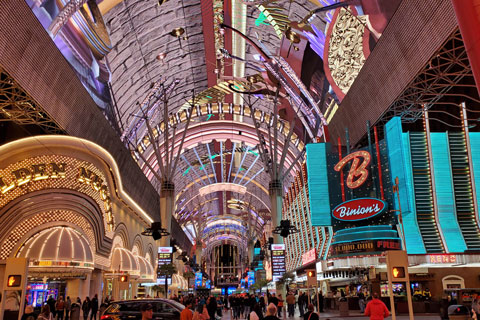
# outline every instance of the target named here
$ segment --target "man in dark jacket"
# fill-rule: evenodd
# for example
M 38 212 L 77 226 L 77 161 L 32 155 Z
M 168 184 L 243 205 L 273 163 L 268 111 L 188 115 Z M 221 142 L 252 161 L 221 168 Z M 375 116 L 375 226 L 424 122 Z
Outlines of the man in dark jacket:
M 314 306 L 311 302 L 308 306 L 308 311 L 303 317 L 304 320 L 319 320 L 319 316 L 314 310 Z
M 365 312 L 365 316 L 369 316 L 371 320 L 382 320 L 390 315 L 389 311 L 385 304 L 379 299 L 379 296 L 377 292 L 373 293 L 373 299 L 367 304 Z
M 98 296 L 96 293 L 94 297 L 91 301 L 91 315 L 90 320 L 94 319 L 96 320 L 97 318 L 98 306 L 99 308 L 98 300 Z

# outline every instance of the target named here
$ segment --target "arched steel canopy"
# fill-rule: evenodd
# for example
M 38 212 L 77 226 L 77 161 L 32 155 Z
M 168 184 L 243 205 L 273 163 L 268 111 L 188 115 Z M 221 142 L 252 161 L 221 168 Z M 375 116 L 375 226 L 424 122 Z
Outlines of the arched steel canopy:
M 176 202 L 174 215 L 192 241 L 202 240 L 209 248 L 220 243 L 234 243 L 244 248 L 248 241 L 260 236 L 269 220 L 271 207 L 268 189 L 271 178 L 259 148 L 262 139 L 278 146 L 278 157 L 285 155 L 282 171 L 290 171 L 283 182 L 286 187 L 293 181 L 293 176 L 303 158 L 306 137 L 302 122 L 315 123 L 314 119 L 292 121 L 304 98 L 295 100 L 296 107 L 274 120 L 275 84 L 248 83 L 248 76 L 262 77 L 261 72 L 265 73 L 265 66 L 256 49 L 237 33 L 219 27 L 224 23 L 238 30 L 254 41 L 270 57 L 277 56 L 285 45 L 285 33 L 291 21 L 300 21 L 315 7 L 330 4 L 331 0 L 310 1 L 304 0 L 294 2 L 286 1 L 258 2 L 234 0 L 182 0 L 178 1 L 104 0 L 99 2 L 112 47 L 104 61 L 111 75 L 111 88 L 117 109 L 121 137 L 132 151 L 132 155 L 147 176 L 160 191 L 159 169 L 173 145 L 172 155 L 180 154 L 171 180 L 175 187 Z M 284 107 L 294 100 L 282 91 L 280 95 Z M 254 97 L 235 93 L 254 89 L 261 94 Z M 168 146 L 163 142 L 167 122 L 169 129 Z M 316 25 L 323 30 L 324 22 L 317 18 Z M 290 55 L 295 56 L 299 48 L 293 48 Z M 225 52 L 234 58 L 225 59 Z

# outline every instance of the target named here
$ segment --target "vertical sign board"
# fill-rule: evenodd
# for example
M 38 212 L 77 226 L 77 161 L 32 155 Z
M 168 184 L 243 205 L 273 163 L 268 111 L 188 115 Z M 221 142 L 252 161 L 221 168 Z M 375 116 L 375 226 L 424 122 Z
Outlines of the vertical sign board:
M 173 248 L 171 247 L 158 247 L 158 259 L 157 280 L 157 284 L 161 285 L 165 285 L 165 281 L 167 280 L 169 285 L 170 283 L 171 285 L 171 278 L 166 279 L 167 277 L 168 276 L 161 275 L 159 271 L 162 265 L 171 264 L 172 262 Z
M 196 272 L 195 275 L 195 288 L 202 287 L 202 272 Z
M 271 245 L 272 251 L 272 280 L 275 282 L 279 280 L 283 275 L 286 271 L 285 260 L 285 245 L 283 244 L 273 244 Z
M 7 260 L 4 277 L 0 313 L 0 320 L 20 320 L 25 306 L 26 286 L 27 282 L 28 262 L 28 258 L 8 258 Z
M 254 284 L 255 280 L 255 272 L 253 271 L 249 271 L 247 275 L 248 275 L 248 287 L 249 287 Z

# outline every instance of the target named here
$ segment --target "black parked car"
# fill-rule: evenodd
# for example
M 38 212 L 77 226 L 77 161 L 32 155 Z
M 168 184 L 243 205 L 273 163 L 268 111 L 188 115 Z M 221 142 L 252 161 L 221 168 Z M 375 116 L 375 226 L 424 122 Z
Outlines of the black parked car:
M 145 304 L 151 304 L 153 307 L 153 320 L 179 320 L 181 311 L 185 308 L 183 305 L 175 301 L 167 299 L 140 299 L 136 300 L 130 300 L 114 301 L 106 308 L 101 317 L 101 320 L 141 320 L 141 306 Z

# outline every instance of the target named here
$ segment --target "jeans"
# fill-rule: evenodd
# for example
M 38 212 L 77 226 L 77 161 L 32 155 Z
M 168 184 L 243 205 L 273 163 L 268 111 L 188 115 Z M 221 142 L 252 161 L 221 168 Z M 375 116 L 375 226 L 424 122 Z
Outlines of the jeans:
M 92 310 L 90 318 L 90 320 L 94 319 L 97 320 L 97 311 Z
M 293 317 L 294 315 L 295 309 L 295 305 L 293 304 L 288 304 L 288 311 L 289 317 Z
M 61 310 L 57 310 L 57 316 L 58 320 L 63 320 L 64 312 L 64 311 L 62 308 Z
M 278 317 L 282 317 L 282 308 L 284 307 L 279 306 L 277 307 L 278 311 Z
M 246 319 L 250 313 L 250 306 L 245 306 L 244 309 L 244 313 Z
M 69 320 L 70 312 L 70 310 L 65 310 L 65 320 Z
M 233 315 L 234 319 L 236 319 L 240 317 L 240 306 L 236 306 L 232 307 L 233 311 Z

